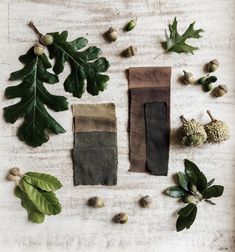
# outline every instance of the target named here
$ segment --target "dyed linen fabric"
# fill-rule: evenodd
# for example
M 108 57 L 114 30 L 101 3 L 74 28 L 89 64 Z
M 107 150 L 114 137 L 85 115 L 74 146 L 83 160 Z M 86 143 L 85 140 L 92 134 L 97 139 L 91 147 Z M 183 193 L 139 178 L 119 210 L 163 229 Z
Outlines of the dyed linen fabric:
M 83 116 L 79 116 L 74 118 L 74 132 L 88 132 L 99 131 L 116 132 L 116 119 L 115 119 L 108 117 L 101 117 Z
M 130 68 L 129 71 L 129 129 L 130 167 L 130 171 L 137 172 L 150 172 L 147 166 L 146 161 L 146 127 L 145 108 L 145 104 L 151 102 L 157 102 L 161 101 L 166 103 L 166 110 L 167 122 L 166 126 L 169 133 L 170 131 L 170 88 L 171 72 L 171 68 L 167 67 L 143 67 L 139 68 Z
M 117 153 L 115 147 L 76 147 L 73 154 L 74 156 L 74 184 L 77 185 L 116 185 L 117 181 Z
M 74 148 L 73 152 L 74 168 L 74 185 L 116 185 L 117 181 L 117 142 L 116 125 L 115 106 L 111 102 L 110 104 L 79 104 L 73 106 L 74 124 Z
M 169 151 L 169 146 L 170 136 L 167 123 L 168 123 L 167 118 L 167 104 L 164 102 L 155 102 L 151 103 L 146 103 L 145 106 L 146 133 L 146 157 L 147 167 L 151 174 L 156 175 L 167 175 L 168 171 Z

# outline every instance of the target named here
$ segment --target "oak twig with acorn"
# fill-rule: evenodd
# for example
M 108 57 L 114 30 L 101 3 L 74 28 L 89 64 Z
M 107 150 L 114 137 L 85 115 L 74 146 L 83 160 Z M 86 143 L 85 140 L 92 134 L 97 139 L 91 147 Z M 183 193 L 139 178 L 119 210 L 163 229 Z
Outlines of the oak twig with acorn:
M 215 197 L 220 197 L 223 193 L 224 187 L 220 185 L 212 185 L 216 179 L 213 179 L 208 182 L 206 177 L 194 163 L 186 159 L 184 163 L 185 167 L 185 173 L 181 172 L 177 172 L 179 185 L 170 187 L 164 192 L 169 196 L 175 198 L 181 198 L 184 203 L 189 203 L 177 212 L 179 216 L 176 223 L 176 228 L 177 232 L 181 231 L 185 229 L 189 229 L 194 222 L 196 217 L 197 211 L 197 205 L 204 201 L 212 205 L 216 204 L 209 199 Z

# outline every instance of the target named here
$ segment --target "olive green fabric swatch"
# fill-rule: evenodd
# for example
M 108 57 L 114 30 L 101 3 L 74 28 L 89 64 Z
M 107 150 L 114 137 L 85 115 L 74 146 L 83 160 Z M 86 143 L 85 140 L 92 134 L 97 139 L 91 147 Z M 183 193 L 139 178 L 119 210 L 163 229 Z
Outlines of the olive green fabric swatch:
M 109 186 L 117 184 L 117 152 L 115 147 L 76 147 L 74 150 L 74 168 L 75 166 L 74 175 L 74 184 L 77 185 L 109 185 Z
M 117 145 L 117 136 L 115 132 L 100 132 L 94 131 L 96 132 L 81 132 L 75 133 L 74 138 L 74 144 L 75 148 L 78 147 L 116 147 Z
M 155 102 L 151 103 L 146 103 L 145 106 L 146 133 L 146 160 L 148 169 L 152 175 L 162 175 L 166 176 L 168 172 L 169 151 L 170 133 L 168 127 L 168 123 L 167 106 L 166 102 Z
M 104 117 L 99 116 L 101 117 L 94 116 L 96 117 L 90 116 L 78 116 L 74 118 L 74 131 L 75 133 L 80 132 L 88 132 L 99 131 L 116 132 L 116 118 Z

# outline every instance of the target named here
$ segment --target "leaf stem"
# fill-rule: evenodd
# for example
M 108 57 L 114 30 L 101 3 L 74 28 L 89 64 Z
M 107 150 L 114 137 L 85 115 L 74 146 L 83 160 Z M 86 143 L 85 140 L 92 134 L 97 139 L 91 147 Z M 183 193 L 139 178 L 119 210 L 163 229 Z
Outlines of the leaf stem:
M 38 37 L 39 39 L 44 35 L 41 33 L 40 32 L 31 20 L 28 24 L 28 25 L 35 33 Z
M 217 205 L 215 203 L 210 200 L 206 199 L 205 200 L 206 202 L 212 205 Z
M 165 50 L 163 51 L 154 57 L 154 61 L 156 59 L 167 52 L 169 50 Z

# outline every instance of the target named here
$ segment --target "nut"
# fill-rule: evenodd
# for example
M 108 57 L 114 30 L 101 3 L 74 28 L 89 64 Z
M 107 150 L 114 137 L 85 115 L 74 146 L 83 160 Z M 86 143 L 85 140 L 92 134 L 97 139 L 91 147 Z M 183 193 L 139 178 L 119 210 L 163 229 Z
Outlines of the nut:
M 226 85 L 220 85 L 214 89 L 214 96 L 219 97 L 221 97 L 228 93 L 228 89 Z
M 105 206 L 103 198 L 101 198 L 96 196 L 94 197 L 93 197 L 88 200 L 88 205 L 94 208 L 101 208 Z
M 212 61 L 208 63 L 208 67 L 207 67 L 209 72 L 215 72 L 219 66 L 219 61 L 216 59 L 212 60 Z
M 128 215 L 126 213 L 122 212 L 120 213 L 115 216 L 114 216 L 113 220 L 115 223 L 124 224 L 128 222 Z
M 150 207 L 152 203 L 152 198 L 151 200 L 150 196 L 146 195 L 147 196 L 142 197 L 139 201 L 140 206 L 144 208 L 149 208 Z

